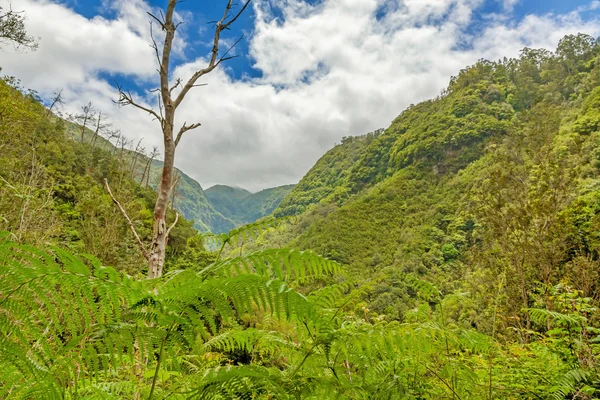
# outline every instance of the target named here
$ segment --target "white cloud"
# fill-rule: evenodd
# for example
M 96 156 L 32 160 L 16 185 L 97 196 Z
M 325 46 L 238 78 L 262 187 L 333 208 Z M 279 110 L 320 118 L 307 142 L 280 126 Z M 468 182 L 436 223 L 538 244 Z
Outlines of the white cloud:
M 498 0 L 502 2 L 503 6 L 506 11 L 512 11 L 514 8 L 521 0 Z
M 218 69 L 204 79 L 209 85 L 192 91 L 179 111 L 178 122 L 202 122 L 202 127 L 187 134 L 178 150 L 178 166 L 205 185 L 220 183 L 243 186 L 253 190 L 298 181 L 321 155 L 343 136 L 362 134 L 380 127 L 384 127 L 408 105 L 437 95 L 460 69 L 484 57 L 492 59 L 516 55 L 523 46 L 554 48 L 562 36 L 569 33 L 585 32 L 596 35 L 600 32 L 600 23 L 582 21 L 577 11 L 563 15 L 528 16 L 518 23 L 490 18 L 475 36 L 468 33 L 474 11 L 483 0 L 324 0 L 313 5 L 297 0 L 255 0 L 256 24 L 250 43 L 250 56 L 262 76 L 256 79 L 232 80 L 224 69 Z M 117 20 L 85 19 L 64 7 L 45 0 L 22 0 L 19 5 L 28 12 L 31 32 L 43 39 L 38 53 L 18 54 L 2 53 L 0 63 L 8 73 L 19 76 L 26 85 L 47 94 L 58 88 L 68 88 L 75 106 L 89 99 L 111 112 L 114 123 L 134 138 L 146 136 L 146 146 L 160 142 L 159 127 L 146 116 L 131 108 L 117 109 L 109 103 L 117 91 L 97 76 L 98 70 L 133 75 L 143 81 L 154 79 L 155 67 L 146 31 L 141 28 L 145 19 L 145 4 L 141 0 L 117 2 Z M 175 77 L 186 78 L 204 62 L 199 58 L 179 66 L 174 72 Z M 282 19 L 274 20 L 273 15 L 283 15 Z

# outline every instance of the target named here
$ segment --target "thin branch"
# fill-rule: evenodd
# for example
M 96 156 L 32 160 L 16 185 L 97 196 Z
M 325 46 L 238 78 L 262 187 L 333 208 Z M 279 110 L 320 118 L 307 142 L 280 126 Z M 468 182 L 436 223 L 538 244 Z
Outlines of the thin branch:
M 229 47 L 227 51 L 222 55 L 217 64 L 218 66 L 221 62 L 234 58 L 238 56 L 233 56 L 227 57 L 227 56 L 231 51 L 234 48 L 239 44 L 244 37 L 244 35 L 241 35 L 238 39 L 233 45 Z
M 250 4 L 251 0 L 246 1 L 238 13 L 232 18 L 228 20 L 229 14 L 233 4 L 233 0 L 229 0 L 222 19 L 216 22 L 215 32 L 213 40 L 213 47 L 211 51 L 211 58 L 207 67 L 198 71 L 193 74 L 175 100 L 173 106 L 176 109 L 181 103 L 187 94 L 194 86 L 199 78 L 213 71 L 221 63 L 234 57 L 226 57 L 232 48 L 240 42 L 242 38 L 238 39 L 227 51 L 221 58 L 218 58 L 220 37 L 223 30 L 227 29 L 233 23 L 234 23 Z
M 174 221 L 168 229 L 166 235 L 168 239 L 169 236 L 171 231 L 176 225 L 178 221 L 179 217 L 179 213 L 176 213 L 176 216 Z
M 174 180 L 171 186 L 170 191 L 171 192 L 172 192 L 179 182 L 179 181 L 181 177 L 181 175 L 177 175 L 177 176 Z
M 149 260 L 149 255 L 133 224 L 133 223 L 127 214 L 125 210 L 114 196 L 112 192 L 107 179 L 104 179 L 106 189 L 111 198 L 114 203 L 119 209 L 126 220 L 137 242 L 139 248 L 146 260 Z
M 165 25 L 163 21 L 162 21 L 157 17 L 156 16 L 149 12 L 146 13 L 152 18 L 157 21 L 163 30 L 165 30 Z M 162 10 L 161 13 L 162 15 Z
M 231 19 L 223 25 L 222 30 L 228 29 L 228 27 L 236 21 L 250 4 L 251 0 L 248 0 L 242 7 L 238 13 Z M 231 0 L 230 0 L 228 9 L 227 10 L 227 14 L 231 8 Z
M 202 125 L 199 123 L 197 123 L 187 126 L 185 121 L 183 125 L 177 135 L 175 142 L 175 147 L 177 147 L 184 133 L 190 130 L 196 129 Z
M 175 84 L 170 88 L 169 93 L 170 94 L 172 94 L 173 90 L 174 90 L 181 85 L 182 81 L 182 79 L 181 78 L 177 78 Z
M 130 92 L 125 92 L 120 85 L 116 85 L 119 91 L 119 99 L 116 101 L 112 101 L 120 106 L 124 107 L 125 106 L 131 105 L 144 111 L 155 117 L 162 124 L 163 120 L 160 115 L 153 110 L 149 108 L 143 106 L 135 102 Z
M 161 58 L 159 53 L 159 49 L 153 34 L 153 25 L 151 20 L 150 23 L 150 33 L 151 39 L 153 44 L 151 46 L 153 49 L 154 50 L 157 61 L 161 68 L 162 71 L 162 69 Z

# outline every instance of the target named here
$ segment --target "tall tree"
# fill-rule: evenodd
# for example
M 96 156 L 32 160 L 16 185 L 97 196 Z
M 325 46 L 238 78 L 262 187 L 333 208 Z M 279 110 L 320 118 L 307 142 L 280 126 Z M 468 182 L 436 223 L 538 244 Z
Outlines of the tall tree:
M 213 45 L 208 63 L 204 68 L 194 72 L 185 84 L 180 78 L 173 82 L 169 81 L 171 69 L 171 52 L 176 33 L 180 23 L 175 23 L 174 18 L 176 6 L 182 1 L 179 0 L 169 0 L 166 10 L 160 17 L 149 13 L 152 20 L 158 23 L 164 33 L 164 38 L 161 50 L 152 34 L 153 47 L 159 67 L 158 71 L 160 79 L 158 111 L 135 101 L 130 93 L 119 88 L 119 104 L 123 106 L 131 105 L 151 115 L 160 123 L 163 135 L 164 151 L 164 163 L 161 179 L 158 186 L 158 195 L 154 210 L 153 237 L 149 252 L 140 244 L 142 253 L 148 256 L 148 278 L 160 277 L 163 271 L 168 235 L 172 227 L 167 228 L 166 221 L 166 215 L 174 178 L 174 171 L 175 151 L 185 133 L 199 127 L 201 123 L 195 123 L 188 125 L 186 121 L 177 131 L 175 125 L 176 111 L 192 88 L 199 86 L 197 80 L 213 71 L 223 62 L 234 57 L 229 54 L 233 48 L 241 39 L 239 39 L 224 52 L 220 54 L 221 33 L 231 26 L 249 6 L 251 0 L 247 0 L 237 12 L 233 12 L 233 0 L 228 0 L 222 18 L 215 23 Z

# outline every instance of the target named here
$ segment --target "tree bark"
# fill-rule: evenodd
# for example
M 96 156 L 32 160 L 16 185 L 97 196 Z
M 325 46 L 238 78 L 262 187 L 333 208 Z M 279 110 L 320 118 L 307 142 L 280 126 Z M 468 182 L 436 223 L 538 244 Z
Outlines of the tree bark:
M 171 134 L 164 136 L 165 153 L 164 162 L 161 179 L 158 189 L 158 195 L 154 210 L 153 240 L 150 251 L 149 261 L 148 278 L 153 279 L 161 276 L 164 268 L 166 248 L 168 238 L 166 222 L 166 214 L 168 207 L 173 177 L 175 149 Z
M 158 195 L 155 205 L 154 212 L 153 238 L 148 257 L 148 279 L 161 277 L 164 267 L 167 241 L 169 233 L 177 221 L 168 229 L 166 225 L 166 216 L 171 192 L 173 187 L 175 151 L 184 133 L 199 127 L 199 122 L 188 125 L 185 121 L 174 136 L 174 126 L 176 109 L 182 102 L 189 91 L 193 88 L 202 85 L 196 83 L 198 79 L 211 72 L 222 62 L 234 57 L 228 55 L 233 47 L 239 42 L 241 38 L 219 58 L 219 46 L 221 33 L 234 23 L 249 5 L 251 0 L 246 0 L 240 10 L 236 14 L 231 13 L 233 5 L 233 0 L 228 0 L 225 9 L 222 19 L 216 22 L 211 55 L 208 65 L 204 68 L 195 72 L 185 84 L 181 86 L 182 80 L 178 78 L 172 87 L 169 82 L 170 59 L 173 42 L 178 25 L 174 23 L 174 10 L 180 0 L 169 0 L 165 13 L 160 18 L 149 13 L 150 17 L 159 24 L 165 35 L 162 50 L 162 55 L 151 31 L 154 52 L 159 68 L 160 84 L 159 111 L 135 102 L 131 94 L 119 87 L 120 97 L 118 103 L 122 105 L 132 105 L 149 114 L 159 121 L 163 133 L 164 151 L 164 162 L 161 179 L 157 189 Z M 179 88 L 181 92 L 173 99 L 173 91 Z

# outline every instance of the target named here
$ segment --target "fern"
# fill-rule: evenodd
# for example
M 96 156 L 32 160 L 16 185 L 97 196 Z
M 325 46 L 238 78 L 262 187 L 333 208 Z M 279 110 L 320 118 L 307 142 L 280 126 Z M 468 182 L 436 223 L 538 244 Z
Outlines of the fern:
M 220 393 L 225 399 L 234 394 L 277 390 L 270 383 L 274 375 L 267 369 L 246 369 L 236 374 L 213 363 L 199 362 L 203 354 L 217 353 L 221 363 L 225 354 L 238 350 L 251 351 L 268 360 L 281 348 L 293 352 L 298 345 L 274 332 L 233 329 L 244 315 L 251 315 L 259 310 L 279 320 L 308 321 L 315 319 L 316 309 L 307 298 L 291 288 L 285 280 L 306 282 L 339 271 L 337 264 L 310 253 L 285 250 L 258 252 L 247 257 L 221 261 L 201 272 L 188 270 L 172 272 L 157 280 L 137 281 L 101 264 L 93 258 L 80 258 L 55 248 L 44 251 L 5 240 L 0 242 L 0 317 L 2 366 L 0 392 L 1 398 L 68 398 L 83 395 L 93 398 L 148 396 L 170 393 L 171 397 L 190 390 L 192 394 Z M 179 387 L 168 392 L 166 378 L 182 370 L 187 377 L 179 379 Z M 205 376 L 202 385 L 198 386 L 198 375 Z M 259 380 L 259 371 L 265 375 Z M 128 384 L 133 378 L 136 384 Z

